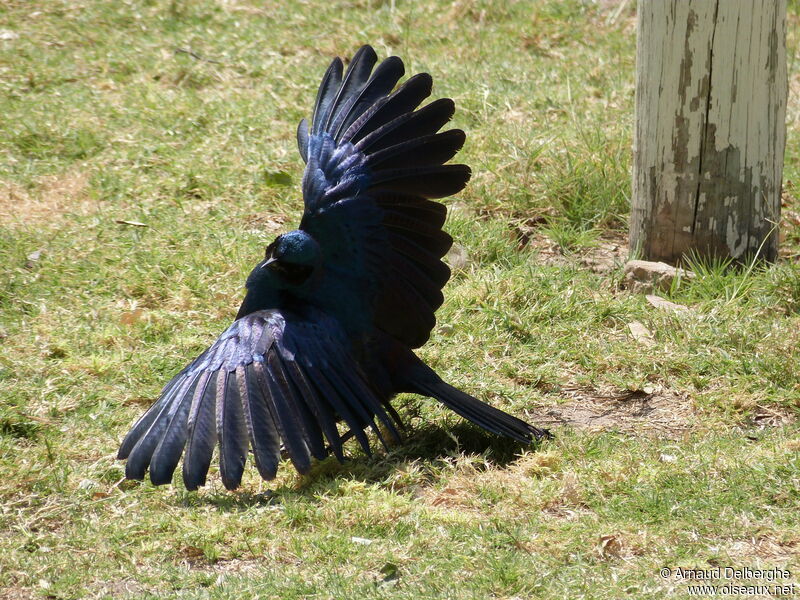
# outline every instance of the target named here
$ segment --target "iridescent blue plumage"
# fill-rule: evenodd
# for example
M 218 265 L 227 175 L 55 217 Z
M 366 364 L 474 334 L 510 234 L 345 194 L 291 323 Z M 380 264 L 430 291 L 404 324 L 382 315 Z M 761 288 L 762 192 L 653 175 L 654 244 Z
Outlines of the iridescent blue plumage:
M 262 478 L 274 478 L 283 448 L 299 472 L 307 472 L 313 458 L 322 459 L 330 452 L 343 460 L 343 443 L 352 435 L 369 454 L 368 428 L 384 443 L 378 419 L 390 436 L 399 437 L 399 417 L 389 403 L 397 392 L 415 392 L 435 398 L 459 414 L 490 431 L 527 443 L 548 434 L 447 385 L 411 351 L 426 342 L 435 323 L 434 313 L 444 300 L 441 291 L 451 272 L 441 260 L 453 241 L 441 228 L 446 218 L 446 207 L 431 200 L 459 192 L 471 176 L 468 166 L 446 164 L 465 143 L 460 129 L 438 133 L 454 113 L 453 100 L 440 99 L 418 109 L 431 92 L 430 75 L 418 73 L 394 90 L 404 71 L 401 59 L 392 56 L 378 65 L 373 49 L 365 45 L 355 54 L 346 73 L 339 58 L 333 61 L 321 83 L 310 124 L 303 119 L 297 131 L 298 148 L 306 166 L 302 186 L 305 208 L 299 229 L 277 237 L 246 281 L 247 292 L 234 324 L 205 352 L 167 384 L 158 400 L 133 427 L 121 445 L 119 456 L 127 459 L 126 476 L 141 480 L 149 467 L 153 484 L 169 482 L 184 450 L 183 481 L 190 490 L 204 484 L 215 444 L 219 444 L 220 474 L 226 488 L 239 486 L 249 449 Z M 342 435 L 336 424 L 342 420 L 349 431 Z

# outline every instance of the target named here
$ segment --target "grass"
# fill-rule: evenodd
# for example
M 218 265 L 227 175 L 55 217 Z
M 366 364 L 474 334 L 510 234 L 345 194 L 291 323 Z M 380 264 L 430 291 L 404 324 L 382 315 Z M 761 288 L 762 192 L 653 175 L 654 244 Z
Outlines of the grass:
M 688 310 L 661 310 L 624 288 L 621 264 L 608 250 L 625 234 L 629 198 L 635 37 L 631 7 L 616 15 L 616 4 L 575 0 L 528 2 L 287 2 L 278 11 L 255 2 L 101 2 L 55 1 L 5 2 L 0 11 L 0 258 L 6 267 L 0 277 L 0 598 L 597 598 L 685 596 L 688 584 L 658 575 L 661 567 L 786 567 L 800 584 L 800 504 L 800 235 L 789 227 L 781 263 L 737 270 L 696 260 L 691 267 L 702 276 L 681 281 L 664 295 Z M 345 466 L 329 460 L 301 479 L 287 465 L 269 486 L 249 469 L 240 493 L 225 493 L 215 472 L 201 492 L 121 482 L 124 466 L 113 458 L 121 437 L 170 376 L 211 342 L 235 314 L 246 272 L 277 232 L 292 228 L 301 213 L 298 185 L 302 173 L 294 142 L 295 123 L 308 113 L 319 77 L 333 54 L 350 55 L 363 41 L 404 57 L 408 70 L 433 73 L 437 92 L 457 100 L 455 123 L 469 134 L 461 159 L 473 167 L 473 182 L 452 204 L 448 226 L 467 259 L 448 285 L 437 329 L 420 354 L 450 381 L 499 407 L 541 423 L 562 415 L 555 439 L 529 451 L 492 438 L 420 398 L 405 395 L 396 403 L 412 428 L 406 442 L 370 459 L 355 450 Z M 800 212 L 795 182 L 800 181 L 798 4 L 790 2 L 786 211 Z M 570 415 L 588 406 L 615 416 L 614 426 L 597 430 Z M 627 409 L 643 397 L 664 401 L 665 422 Z M 629 323 L 642 323 L 652 338 L 648 345 L 630 336 Z

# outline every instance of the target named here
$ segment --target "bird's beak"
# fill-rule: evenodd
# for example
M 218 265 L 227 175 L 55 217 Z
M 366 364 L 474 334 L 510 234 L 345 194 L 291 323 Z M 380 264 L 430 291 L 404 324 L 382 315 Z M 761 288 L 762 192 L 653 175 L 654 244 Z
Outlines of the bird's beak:
M 271 257 L 267 259 L 260 265 L 260 268 L 264 268 L 268 267 L 271 263 L 277 262 L 277 258 Z

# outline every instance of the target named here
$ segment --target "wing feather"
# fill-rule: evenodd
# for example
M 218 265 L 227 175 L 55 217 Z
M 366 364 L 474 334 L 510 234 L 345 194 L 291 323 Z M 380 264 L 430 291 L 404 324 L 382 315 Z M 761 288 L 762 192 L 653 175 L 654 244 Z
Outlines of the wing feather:
M 465 140 L 465 133 L 457 128 L 446 132 L 418 137 L 386 148 L 370 154 L 365 164 L 374 171 L 380 171 L 383 165 L 389 165 L 394 169 L 441 165 L 453 158 L 463 145 Z
M 126 467 L 126 477 L 133 479 L 143 479 L 146 470 L 156 448 L 169 425 L 170 421 L 178 409 L 179 405 L 176 401 L 191 384 L 190 379 L 186 378 L 171 389 L 157 416 L 147 430 L 136 443 L 130 453 Z
M 184 376 L 189 368 L 188 366 L 172 378 L 164 387 L 161 392 L 158 400 L 138 419 L 124 439 L 117 454 L 117 459 L 127 459 L 134 447 L 151 426 L 168 402 L 175 387 L 184 382 Z
M 258 362 L 254 362 L 246 365 L 237 366 L 237 380 L 240 386 L 240 395 L 242 399 L 246 424 L 257 469 L 264 480 L 271 480 L 275 478 L 280 460 L 280 437 L 274 419 L 266 401 L 265 394 L 256 371 Z
M 396 57 L 389 57 L 378 65 L 371 77 L 361 90 L 355 93 L 331 124 L 329 130 L 337 141 L 342 138 L 342 134 L 363 112 L 377 101 L 385 97 L 390 93 L 404 73 L 403 61 Z
M 298 125 L 296 135 L 299 152 L 304 162 L 308 162 L 308 153 L 309 131 L 308 123 L 306 119 L 302 119 Z
M 336 415 L 329 404 L 328 399 L 315 392 L 313 383 L 310 381 L 309 374 L 300 367 L 296 361 L 290 361 L 287 366 L 287 373 L 299 391 L 306 405 L 310 408 L 335 455 L 340 461 L 344 460 L 341 438 L 336 425 Z
M 383 99 L 378 100 L 353 122 L 341 138 L 356 144 L 367 134 L 376 130 L 387 123 L 400 116 L 412 112 L 432 93 L 432 77 L 426 73 L 420 73 L 411 77 L 392 94 Z
M 402 61 L 394 56 L 384 61 L 369 75 L 378 58 L 370 47 L 359 49 L 318 127 L 317 113 L 307 145 L 307 165 L 303 180 L 305 210 L 300 227 L 319 243 L 323 256 L 322 281 L 304 300 L 312 302 L 311 293 L 330 298 L 328 310 L 339 318 L 351 337 L 358 337 L 378 328 L 414 348 L 426 342 L 435 323 L 434 311 L 441 303 L 441 289 L 451 272 L 440 260 L 452 245 L 452 238 L 442 230 L 447 208 L 428 199 L 445 197 L 461 191 L 471 176 L 468 166 L 447 164 L 463 146 L 465 134 L 458 129 L 437 133 L 452 117 L 455 103 L 446 97 L 417 108 L 431 93 L 432 80 L 428 74 L 416 74 L 392 93 L 391 89 L 403 73 Z M 318 97 L 329 97 L 329 78 L 326 74 Z
M 186 422 L 194 393 L 201 377 L 194 377 L 191 385 L 178 401 L 178 407 L 170 421 L 169 425 L 154 453 L 150 465 L 150 479 L 156 485 L 169 483 L 185 446 L 187 435 Z
M 443 98 L 434 101 L 418 110 L 400 115 L 364 136 L 355 146 L 358 151 L 365 154 L 370 154 L 415 138 L 435 134 L 452 118 L 455 110 L 455 104 L 451 99 Z
M 214 416 L 215 412 L 215 379 L 220 375 L 218 371 L 207 371 L 202 374 L 203 379 L 196 389 L 192 401 L 192 405 L 187 425 L 187 430 L 188 441 L 183 464 L 183 476 L 185 488 L 193 490 L 200 486 L 205 485 L 207 472 L 210 466 L 214 447 L 217 439 L 217 435 Z
M 165 393 L 136 425 L 125 441 L 131 446 L 126 473 L 130 478 L 142 479 L 149 466 L 151 479 L 157 485 L 169 482 L 184 450 L 183 479 L 187 489 L 193 490 L 205 484 L 215 445 L 219 445 L 220 476 L 226 488 L 234 489 L 240 485 L 246 462 L 248 447 L 252 449 L 258 472 L 267 480 L 275 478 L 280 460 L 281 443 L 298 472 L 305 473 L 311 468 L 312 458 L 324 459 L 331 450 L 338 459 L 344 460 L 343 439 L 336 426 L 337 420 L 343 419 L 366 452 L 370 453 L 370 443 L 364 429 L 372 428 L 384 444 L 383 435 L 375 424 L 375 417 L 394 435 L 398 435 L 392 419 L 382 405 L 388 400 L 371 389 L 350 350 L 344 331 L 338 321 L 314 309 L 309 309 L 301 316 L 287 311 L 273 310 L 257 311 L 234 322 L 207 351 L 202 354 L 165 388 Z
M 331 109 L 322 125 L 323 131 L 329 131 L 339 112 L 346 103 L 362 89 L 368 79 L 373 67 L 377 61 L 377 55 L 370 46 L 364 45 L 353 56 L 344 78 L 333 100 Z
M 440 229 L 445 222 L 447 211 L 446 207 L 440 203 L 422 198 L 418 196 L 400 194 L 395 192 L 389 193 L 378 193 L 373 195 L 378 206 L 384 209 L 385 215 L 383 221 L 390 224 L 393 218 L 401 217 L 405 219 L 413 219 L 417 222 L 424 223 L 429 227 Z
M 241 481 L 248 451 L 248 434 L 246 428 L 236 371 L 223 370 L 218 377 L 217 384 L 217 430 L 219 438 L 220 454 L 220 475 L 226 489 L 232 490 L 237 488 Z
M 343 66 L 341 59 L 337 57 L 332 61 L 325 74 L 319 88 L 313 111 L 312 126 L 312 133 L 317 134 L 322 131 L 323 125 L 327 119 L 335 97 L 341 83 L 342 78 Z

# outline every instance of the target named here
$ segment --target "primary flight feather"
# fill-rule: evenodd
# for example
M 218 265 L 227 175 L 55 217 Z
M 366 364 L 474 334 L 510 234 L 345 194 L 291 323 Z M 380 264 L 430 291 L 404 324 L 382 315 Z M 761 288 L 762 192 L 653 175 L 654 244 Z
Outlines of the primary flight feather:
M 148 468 L 153 484 L 169 483 L 183 453 L 183 482 L 189 490 L 205 484 L 215 445 L 219 446 L 220 478 L 227 489 L 235 489 L 240 483 L 249 451 L 262 478 L 273 479 L 284 451 L 300 473 L 309 471 L 313 458 L 321 459 L 332 453 L 343 461 L 343 443 L 353 436 L 369 454 L 368 429 L 384 442 L 384 435 L 399 437 L 400 418 L 389 402 L 396 393 L 410 392 L 432 397 L 465 418 L 490 431 L 526 443 L 549 433 L 488 405 L 445 383 L 411 351 L 427 342 L 450 270 L 441 260 L 452 244 L 452 238 L 441 229 L 446 217 L 446 206 L 432 200 L 460 192 L 471 176 L 467 165 L 446 164 L 464 144 L 464 132 L 455 129 L 439 133 L 454 113 L 454 102 L 443 98 L 418 108 L 431 93 L 432 78 L 418 73 L 396 88 L 405 71 L 401 59 L 389 56 L 376 67 L 377 55 L 368 45 L 355 53 L 345 74 L 340 58 L 331 63 L 319 88 L 310 123 L 301 120 L 297 133 L 298 148 L 306 165 L 302 185 L 305 209 L 299 228 L 276 238 L 246 281 L 247 292 L 234 322 L 209 349 L 169 381 L 152 407 L 134 424 L 122 443 L 118 456 L 127 460 L 126 477 L 142 480 Z M 347 431 L 341 434 L 338 423 L 344 421 Z

